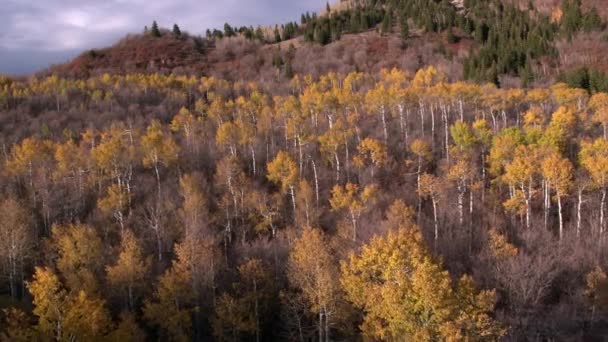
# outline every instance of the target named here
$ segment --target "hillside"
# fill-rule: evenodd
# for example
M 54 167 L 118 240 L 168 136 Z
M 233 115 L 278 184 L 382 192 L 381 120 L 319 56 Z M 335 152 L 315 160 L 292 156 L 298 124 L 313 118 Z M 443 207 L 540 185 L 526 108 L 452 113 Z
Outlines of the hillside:
M 572 71 L 585 67 L 598 72 L 608 72 L 604 56 L 608 51 L 603 20 L 594 17 L 596 2 L 586 1 L 578 6 L 574 0 L 570 8 L 550 1 L 536 1 L 537 8 L 517 8 L 510 5 L 472 1 L 426 7 L 407 0 L 403 0 L 402 5 L 412 16 L 402 16 L 398 10 L 384 7 L 370 7 L 361 1 L 358 6 L 346 1 L 338 3 L 329 14 L 318 16 L 303 15 L 301 24 L 289 23 L 273 31 L 268 28 L 230 28 L 231 32 L 209 31 L 205 38 L 185 34 L 178 37 L 165 30 L 162 37 L 153 37 L 148 34 L 131 35 L 111 47 L 87 51 L 69 63 L 52 67 L 38 75 L 56 74 L 65 77 L 81 77 L 111 73 L 155 72 L 217 76 L 234 81 L 240 79 L 270 82 L 289 68 L 289 74 L 311 74 L 315 76 L 331 71 L 377 71 L 383 67 L 397 66 L 412 72 L 425 65 L 435 65 L 453 80 L 468 79 L 483 82 L 488 81 L 507 86 L 516 86 L 530 82 L 546 84 Z M 432 10 L 443 16 L 451 17 L 452 26 L 444 19 L 423 19 Z M 403 20 L 407 21 L 407 37 L 402 36 Z M 363 28 L 359 23 L 360 18 L 367 18 Z
M 300 22 L 262 28 L 226 26 L 199 37 L 174 29 L 151 28 L 128 36 L 113 46 L 88 51 L 66 64 L 53 66 L 29 78 L 0 77 L 0 342 L 27 341 L 310 341 L 447 341 L 451 342 L 604 341 L 608 335 L 608 76 L 606 22 L 589 2 L 462 0 L 343 1 L 320 14 L 303 13 Z

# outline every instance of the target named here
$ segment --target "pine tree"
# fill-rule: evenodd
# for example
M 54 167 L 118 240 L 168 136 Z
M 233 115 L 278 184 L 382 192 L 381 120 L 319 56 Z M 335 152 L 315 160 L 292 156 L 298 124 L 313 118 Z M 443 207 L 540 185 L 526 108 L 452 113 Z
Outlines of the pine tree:
M 392 32 L 392 12 L 389 10 L 387 10 L 382 21 L 381 32 L 383 34 L 387 34 Z
M 400 18 L 400 31 L 401 37 L 402 39 L 406 39 L 409 38 L 410 33 L 409 30 L 408 18 L 407 17 L 405 14 L 402 14 Z
M 182 34 L 180 29 L 178 25 L 176 24 L 173 25 L 173 29 L 172 31 L 174 36 L 178 37 L 182 36 L 180 35 Z
M 161 33 L 159 29 L 158 25 L 156 21 L 153 21 L 153 23 L 150 32 L 153 37 L 160 37 L 161 35 Z

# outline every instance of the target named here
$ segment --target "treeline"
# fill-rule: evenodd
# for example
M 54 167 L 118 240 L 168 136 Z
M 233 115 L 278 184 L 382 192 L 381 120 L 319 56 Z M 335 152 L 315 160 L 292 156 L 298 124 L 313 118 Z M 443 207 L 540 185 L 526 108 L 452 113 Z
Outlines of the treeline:
M 299 75 L 283 88 L 264 89 L 260 84 L 170 75 L 99 76 L 81 81 L 50 77 L 21 82 L 0 78 L 0 128 L 2 135 L 0 186 L 0 293 L 11 305 L 4 312 L 1 340 L 144 340 L 352 340 L 360 338 L 392 340 L 406 336 L 414 340 L 516 340 L 531 336 L 546 339 L 592 339 L 601 334 L 607 315 L 606 193 L 608 186 L 608 94 L 569 88 L 563 84 L 529 90 L 501 89 L 492 84 L 448 83 L 442 73 L 430 66 L 411 75 L 396 69 L 374 74 L 323 75 L 320 79 Z
M 256 29 L 244 27 L 238 30 L 248 38 L 268 42 L 278 42 L 301 36 L 307 41 L 324 45 L 341 39 L 342 35 L 362 32 L 373 28 L 384 34 L 398 32 L 403 39 L 411 37 L 413 32 L 442 34 L 449 45 L 464 39 L 474 41 L 477 47 L 463 60 L 463 79 L 499 84 L 499 76 L 508 75 L 520 77 L 523 88 L 528 86 L 535 80 L 535 71 L 547 66 L 547 61 L 556 61 L 557 51 L 554 45 L 555 40 L 563 37 L 570 39 L 578 32 L 601 31 L 607 26 L 594 7 L 584 12 L 580 0 L 564 0 L 558 10 L 552 15 L 541 13 L 532 7 L 522 8 L 515 3 L 496 0 L 488 1 L 467 0 L 461 9 L 449 1 L 392 0 L 388 1 L 365 1 L 353 3 L 346 9 L 333 11 L 329 7 L 323 15 L 306 13 L 302 15 L 300 24 L 294 22 L 275 27 L 271 35 L 267 34 L 260 28 Z M 208 32 L 208 36 L 218 38 L 234 36 L 235 32 L 228 24 L 223 31 Z

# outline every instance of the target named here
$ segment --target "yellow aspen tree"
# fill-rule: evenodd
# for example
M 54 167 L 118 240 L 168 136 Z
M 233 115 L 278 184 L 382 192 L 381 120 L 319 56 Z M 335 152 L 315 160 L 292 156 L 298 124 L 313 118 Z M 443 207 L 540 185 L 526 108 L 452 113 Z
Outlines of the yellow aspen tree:
M 89 341 L 102 336 L 109 331 L 111 320 L 105 306 L 104 300 L 89 296 L 85 291 L 67 291 L 55 273 L 49 268 L 36 267 L 33 280 L 28 283 L 28 288 L 32 295 L 34 307 L 33 312 L 38 318 L 37 329 L 43 337 L 59 341 L 67 341 L 76 340 Z
M 170 127 L 171 131 L 176 132 L 182 133 L 186 142 L 187 149 L 191 152 L 198 152 L 198 144 L 195 140 L 201 136 L 202 126 L 202 121 L 196 118 L 192 112 L 183 106 L 179 111 L 173 118 L 171 122 Z
M 14 146 L 5 167 L 11 175 L 26 178 L 32 197 L 32 201 L 34 206 L 41 202 L 45 230 L 47 230 L 50 224 L 50 188 L 52 184 L 52 168 L 53 170 L 55 144 L 49 140 L 41 140 L 37 138 L 26 138 L 21 143 Z
M 360 142 L 357 148 L 358 154 L 352 159 L 355 166 L 362 169 L 369 167 L 371 170 L 371 176 L 373 179 L 375 168 L 381 168 L 388 160 L 388 153 L 386 145 L 375 139 L 371 138 L 366 138 Z
M 150 266 L 150 258 L 144 258 L 142 249 L 134 234 L 129 230 L 125 230 L 122 235 L 120 251 L 116 264 L 106 267 L 107 279 L 112 288 L 116 289 L 126 301 L 128 309 L 132 312 L 136 309 L 136 301 L 140 294 L 143 287 L 145 286 L 144 281 Z
M 385 214 L 385 220 L 383 221 L 383 225 L 387 231 L 395 231 L 401 228 L 406 229 L 410 229 L 415 226 L 415 212 L 412 208 L 405 204 L 404 200 L 396 199 L 387 210 Z
M 373 114 L 379 114 L 381 121 L 383 133 L 384 142 L 388 144 L 388 139 L 389 137 L 387 120 L 388 112 L 390 109 L 390 95 L 385 86 L 385 85 L 380 82 L 378 82 L 375 87 L 370 90 L 366 93 L 365 100 L 366 106 L 369 111 Z
M 184 228 L 184 238 L 187 239 L 193 236 L 201 236 L 207 233 L 208 215 L 208 202 L 207 197 L 201 185 L 204 184 L 203 179 L 203 175 L 199 173 L 190 173 L 182 176 L 179 181 L 180 189 L 180 193 L 184 200 L 179 213 L 181 217 Z
M 416 139 L 411 142 L 410 147 L 411 152 L 416 156 L 417 160 L 417 169 L 416 174 L 417 178 L 416 183 L 417 183 L 418 203 L 418 214 L 420 215 L 422 203 L 421 196 L 421 179 L 423 166 L 425 162 L 431 161 L 433 156 L 432 151 L 430 145 L 424 140 L 420 139 Z
M 287 274 L 290 285 L 300 291 L 308 304 L 308 310 L 313 314 L 318 316 L 317 329 L 319 341 L 330 341 L 330 328 L 334 321 L 334 316 L 338 315 L 338 303 L 340 299 L 340 286 L 337 281 L 338 273 L 338 268 L 326 237 L 320 229 L 305 228 L 300 238 L 296 240 L 290 253 L 287 268 Z
M 591 306 L 591 323 L 595 322 L 597 309 L 605 309 L 608 305 L 608 276 L 604 270 L 601 267 L 597 266 L 593 270 L 586 275 L 586 285 L 585 294 L 589 299 Z
M 524 146 L 519 146 L 515 151 L 514 159 L 509 164 L 505 166 L 505 171 L 504 180 L 510 187 L 511 198 L 515 196 L 516 189 L 520 192 L 525 203 L 525 227 L 530 229 L 532 204 L 531 202 L 536 189 L 535 190 L 536 183 L 535 179 L 540 170 L 538 156 L 538 150 L 532 147 Z
M 426 249 L 421 235 L 418 229 L 399 229 L 381 237 L 377 236 L 357 254 L 351 254 L 349 258 L 341 263 L 341 283 L 348 300 L 364 312 L 363 322 L 360 327 L 365 337 L 377 340 L 392 340 L 405 338 L 420 341 L 448 340 L 456 334 L 462 335 L 462 340 L 474 340 L 473 336 L 484 336 L 490 339 L 496 339 L 503 335 L 505 331 L 490 316 L 494 306 L 495 296 L 493 291 L 476 292 L 470 278 L 463 278 L 456 292 L 452 289 L 452 282 L 450 276 L 430 254 Z
M 431 174 L 426 173 L 420 176 L 420 184 L 418 192 L 422 198 L 430 198 L 432 203 L 433 209 L 434 235 L 434 243 L 435 249 L 437 248 L 439 233 L 438 208 L 439 198 L 443 185 L 440 178 Z
M 297 185 L 298 177 L 298 170 L 296 164 L 288 153 L 281 150 L 277 155 L 274 160 L 267 164 L 267 178 L 272 182 L 280 186 L 283 193 L 289 192 L 291 196 L 294 216 L 295 221 L 296 209 L 295 186 Z
M 93 294 L 98 290 L 99 282 L 98 276 L 102 269 L 103 265 L 103 245 L 101 240 L 97 235 L 95 229 L 86 225 L 54 225 L 52 229 L 51 241 L 51 245 L 58 255 L 56 262 L 57 269 L 65 279 L 66 285 L 71 291 L 77 291 L 82 290 L 89 294 Z
M 62 180 L 66 186 L 70 180 L 72 180 L 71 185 L 76 193 L 77 197 L 78 207 L 84 206 L 84 193 L 87 186 L 87 182 L 85 177 L 88 171 L 88 166 L 90 165 L 88 152 L 86 148 L 79 146 L 71 139 L 62 144 L 57 144 L 54 155 L 57 164 L 53 175 L 55 180 Z
M 191 305 L 195 295 L 191 289 L 192 274 L 187 268 L 175 266 L 181 261 L 179 259 L 173 262 L 173 266 L 162 275 L 159 280 L 152 299 L 145 301 L 143 311 L 145 319 L 153 325 L 160 327 L 161 331 L 161 336 L 176 341 L 190 341 L 192 332 L 192 309 Z
M 168 167 L 177 161 L 179 152 L 179 148 L 169 133 L 165 131 L 159 121 L 154 120 L 147 128 L 146 134 L 141 137 L 141 144 L 143 155 L 143 167 L 152 167 L 155 172 L 157 182 L 158 198 L 157 206 L 160 206 L 162 196 L 161 195 L 161 190 L 160 173 L 159 169 L 161 165 Z
M 377 190 L 376 185 L 371 185 L 361 188 L 356 184 L 348 183 L 343 186 L 337 185 L 332 189 L 330 203 L 332 210 L 337 211 L 345 210 L 352 225 L 352 241 L 356 243 L 357 239 L 358 225 L 361 215 L 368 209 L 368 205 L 374 200 Z
M 608 140 L 608 93 L 600 92 L 593 95 L 590 99 L 588 105 L 593 111 L 593 121 L 601 124 L 603 129 L 603 137 Z
M 582 166 L 589 174 L 594 183 L 594 187 L 599 188 L 601 192 L 601 196 L 599 212 L 599 241 L 601 242 L 605 225 L 605 210 L 606 196 L 608 184 L 608 142 L 604 139 L 597 139 L 594 141 L 583 141 L 581 145 L 581 149 L 579 153 L 579 159 Z
M 93 147 L 91 153 L 96 166 L 102 175 L 113 179 L 120 192 L 126 192 L 130 198 L 131 190 L 131 183 L 134 165 L 137 159 L 138 150 L 135 141 L 136 134 L 132 129 L 116 124 L 111 126 L 108 130 L 101 133 L 101 138 L 98 144 Z
M 571 140 L 574 135 L 577 122 L 577 117 L 575 112 L 567 107 L 563 106 L 553 113 L 552 118 L 541 139 L 543 143 L 554 148 L 563 153 L 566 153 Z
M 122 233 L 125 229 L 125 221 L 128 210 L 131 197 L 129 192 L 125 189 L 121 188 L 118 184 L 111 184 L 106 190 L 106 195 L 102 198 L 99 199 L 97 205 L 102 212 L 108 215 L 112 215 L 117 221 Z M 105 232 L 106 236 L 108 232 L 106 228 Z
M 259 342 L 262 338 L 262 332 L 261 327 L 263 317 L 268 309 L 268 302 L 271 294 L 272 280 L 267 271 L 262 261 L 258 259 L 249 259 L 238 267 L 239 281 L 232 286 L 235 288 L 235 295 L 226 293 L 220 297 L 215 309 L 215 316 L 212 321 L 215 336 L 221 340 L 236 339 L 243 339 L 243 333 L 255 335 L 255 340 Z
M 24 269 L 27 259 L 34 257 L 32 249 L 35 245 L 35 232 L 33 231 L 31 215 L 22 205 L 14 199 L 10 197 L 0 201 L 0 259 L 4 265 L 3 269 L 8 280 L 11 298 L 16 299 L 19 287 L 19 275 L 23 280 Z
M 563 235 L 563 227 L 564 227 L 562 211 L 562 198 L 568 194 L 573 184 L 572 178 L 573 178 L 574 169 L 571 162 L 567 159 L 562 157 L 556 153 L 552 153 L 542 160 L 541 168 L 543 176 L 555 192 L 555 196 L 558 206 L 559 228 L 559 237 L 561 242 Z
M 135 318 L 133 314 L 126 312 L 122 312 L 120 315 L 120 320 L 115 329 L 107 336 L 107 340 L 113 342 L 135 342 L 142 341 L 146 340 L 146 336 L 145 332 L 141 329 Z
M 471 191 L 471 187 L 474 175 L 470 163 L 467 159 L 461 159 L 451 165 L 450 165 L 447 171 L 447 181 L 455 183 L 458 195 L 457 197 L 458 217 L 459 217 L 458 221 L 461 227 L 464 225 L 464 197 L 467 191 Z

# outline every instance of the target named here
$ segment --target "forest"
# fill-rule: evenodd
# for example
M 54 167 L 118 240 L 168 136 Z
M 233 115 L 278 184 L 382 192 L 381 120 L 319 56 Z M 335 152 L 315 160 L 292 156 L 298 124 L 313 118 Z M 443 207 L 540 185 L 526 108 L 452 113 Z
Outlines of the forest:
M 82 79 L 59 78 L 0 79 L 0 308 L 0 341 L 173 340 L 177 341 L 356 340 L 474 341 L 513 340 L 595 340 L 607 333 L 608 287 L 606 242 L 608 173 L 608 94 L 557 84 L 544 88 L 500 88 L 491 83 L 450 82 L 436 67 L 428 66 L 412 74 L 395 68 L 373 73 L 329 73 L 318 78 L 298 74 L 278 87 L 256 82 L 229 82 L 218 78 L 153 74 L 103 75 Z

